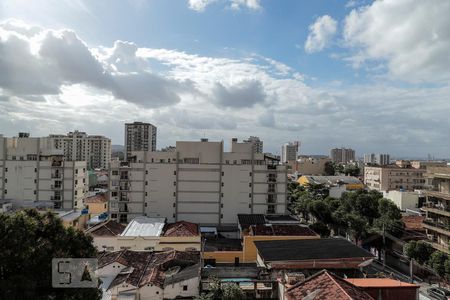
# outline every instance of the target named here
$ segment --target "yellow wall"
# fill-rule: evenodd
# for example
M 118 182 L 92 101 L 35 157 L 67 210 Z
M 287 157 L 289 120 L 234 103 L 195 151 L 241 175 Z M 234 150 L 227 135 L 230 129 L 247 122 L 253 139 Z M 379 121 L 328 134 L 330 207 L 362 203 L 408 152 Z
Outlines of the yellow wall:
M 67 227 L 73 227 L 78 229 L 83 230 L 87 227 L 86 226 L 88 219 L 88 215 L 81 215 L 81 216 L 76 219 L 77 220 L 67 221 L 62 221 L 64 226 Z
M 346 186 L 346 190 L 353 190 L 364 189 L 364 187 L 365 187 L 363 183 L 356 183 L 354 184 L 347 184 Z
M 316 239 L 320 239 L 320 236 L 315 236 L 244 236 L 243 241 L 243 262 L 255 262 L 257 258 L 257 249 L 253 241 L 257 241 L 280 240 L 297 240 Z
M 309 181 L 307 177 L 305 176 L 301 176 L 297 181 L 300 185 L 304 186 L 310 183 L 309 182 Z
M 214 252 L 204 252 L 203 255 L 203 259 L 215 259 L 217 264 L 218 263 L 234 263 L 235 261 L 235 257 L 238 257 L 240 262 L 243 262 L 243 253 L 240 251 L 216 251 Z
M 88 209 L 91 216 L 95 216 L 107 211 L 107 204 L 106 202 L 104 203 L 86 203 L 85 205 L 89 207 Z

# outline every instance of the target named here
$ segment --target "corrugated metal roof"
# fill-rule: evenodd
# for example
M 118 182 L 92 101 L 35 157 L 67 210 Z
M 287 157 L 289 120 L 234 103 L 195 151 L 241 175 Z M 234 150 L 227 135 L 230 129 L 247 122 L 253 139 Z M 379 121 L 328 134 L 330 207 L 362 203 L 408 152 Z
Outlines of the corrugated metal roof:
M 122 236 L 160 236 L 165 224 L 165 218 L 155 218 L 143 217 L 139 217 L 132 220 L 127 226 L 121 235 Z

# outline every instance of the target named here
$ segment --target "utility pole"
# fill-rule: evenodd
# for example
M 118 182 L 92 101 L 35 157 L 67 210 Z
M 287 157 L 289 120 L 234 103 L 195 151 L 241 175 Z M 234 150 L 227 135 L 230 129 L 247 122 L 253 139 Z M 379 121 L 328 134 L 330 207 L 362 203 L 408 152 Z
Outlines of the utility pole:
M 385 225 L 383 221 L 382 235 L 383 233 L 383 250 L 382 248 L 383 254 L 383 271 L 385 271 L 386 259 L 386 246 L 385 239 L 386 241 L 385 232 Z

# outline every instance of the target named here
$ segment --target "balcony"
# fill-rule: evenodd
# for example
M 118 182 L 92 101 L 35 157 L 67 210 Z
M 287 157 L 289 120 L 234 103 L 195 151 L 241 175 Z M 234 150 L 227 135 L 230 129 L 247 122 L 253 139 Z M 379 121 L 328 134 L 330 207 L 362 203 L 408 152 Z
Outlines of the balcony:
M 427 219 L 426 218 L 423 222 L 423 227 L 430 230 L 440 233 L 447 236 L 450 236 L 450 225 L 442 223 L 437 222 L 433 220 Z
M 55 173 L 57 174 L 51 174 L 51 178 L 54 179 L 61 178 L 62 177 L 60 173 Z
M 57 190 L 61 190 L 62 188 L 62 186 L 60 185 L 51 185 L 51 189 Z
M 430 213 L 432 213 L 443 216 L 450 217 L 450 209 L 444 206 L 445 207 L 429 202 L 422 207 L 422 209 Z
M 129 191 L 129 186 L 120 186 L 119 189 L 121 191 Z
M 51 195 L 50 200 L 55 201 L 61 201 L 61 196 L 52 196 Z
M 61 167 L 62 165 L 62 161 L 52 161 L 52 162 L 51 166 L 54 167 Z
M 129 177 L 127 176 L 122 176 L 121 175 L 120 180 L 129 180 Z
M 450 201 L 450 194 L 446 193 L 444 193 L 434 190 L 424 190 L 422 191 L 425 196 L 430 197 L 438 198 Z

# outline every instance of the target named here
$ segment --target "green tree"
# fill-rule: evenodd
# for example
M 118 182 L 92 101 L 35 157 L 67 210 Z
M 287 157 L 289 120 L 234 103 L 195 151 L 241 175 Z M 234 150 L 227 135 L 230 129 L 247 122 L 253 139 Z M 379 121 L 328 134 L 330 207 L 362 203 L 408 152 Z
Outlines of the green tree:
M 428 261 L 428 265 L 440 276 L 443 277 L 446 275 L 445 270 L 445 264 L 448 259 L 449 259 L 448 255 L 440 251 L 436 251 L 431 254 L 431 255 Z
M 244 299 L 245 296 L 242 290 L 237 283 L 225 283 L 223 284 L 222 285 L 222 298 L 220 299 L 229 300 L 239 300 Z
M 329 237 L 331 232 L 327 225 L 322 222 L 315 222 L 309 226 L 310 229 L 317 233 L 323 238 Z
M 359 176 L 360 174 L 360 168 L 355 164 L 349 164 L 343 169 L 343 173 L 346 175 L 353 176 Z
M 332 162 L 326 162 L 324 166 L 324 172 L 326 176 L 331 176 L 335 175 L 335 168 Z
M 435 250 L 434 249 L 430 244 L 420 241 L 411 241 L 404 245 L 403 253 L 408 257 L 408 258 L 413 259 L 419 263 L 419 264 L 423 264 L 429 260 L 431 255 Z
M 77 289 L 69 288 L 65 289 L 53 288 L 51 282 L 52 270 L 52 258 L 95 258 L 97 254 L 96 250 L 92 243 L 92 238 L 73 228 L 65 228 L 60 219 L 50 212 L 42 214 L 35 210 L 28 209 L 14 214 L 0 214 L 0 299 L 9 299 L 101 299 L 101 292 L 98 288 L 88 289 Z

